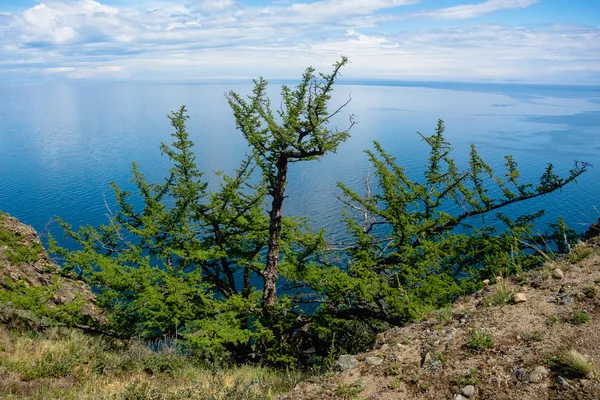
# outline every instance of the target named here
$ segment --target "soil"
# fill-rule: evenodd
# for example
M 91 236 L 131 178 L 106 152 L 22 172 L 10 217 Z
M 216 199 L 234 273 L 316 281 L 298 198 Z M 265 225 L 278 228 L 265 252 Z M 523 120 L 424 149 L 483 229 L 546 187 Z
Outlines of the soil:
M 502 279 L 471 296 L 460 299 L 450 308 L 436 312 L 424 321 L 383 332 L 370 352 L 357 355 L 358 365 L 352 369 L 303 382 L 281 400 L 336 399 L 374 399 L 383 400 L 424 399 L 453 399 L 468 385 L 475 385 L 475 393 L 470 399 L 518 399 L 522 400 L 565 399 L 600 399 L 600 385 L 597 372 L 600 367 L 600 238 L 590 234 L 587 242 L 577 246 L 570 255 L 561 260 L 550 262 L 542 269 L 523 274 L 520 278 Z M 596 367 L 596 371 L 584 376 L 567 375 L 556 357 L 573 349 L 587 357 Z M 536 383 L 528 381 L 529 373 L 538 366 L 546 368 L 549 374 Z M 503 301 L 518 293 L 525 294 L 525 302 Z M 565 274 L 562 279 L 553 278 L 553 272 L 558 267 Z M 381 364 L 375 366 L 369 356 L 384 359 Z

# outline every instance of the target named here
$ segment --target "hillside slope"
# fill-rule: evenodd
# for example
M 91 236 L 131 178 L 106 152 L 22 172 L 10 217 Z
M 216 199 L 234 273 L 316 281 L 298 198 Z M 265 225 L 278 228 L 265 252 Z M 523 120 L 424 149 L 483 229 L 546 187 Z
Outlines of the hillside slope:
M 69 304 L 77 299 L 81 305 L 79 312 L 90 320 L 100 322 L 104 321 L 103 313 L 95 304 L 96 299 L 89 287 L 82 283 L 59 275 L 60 267 L 52 262 L 43 248 L 38 233 L 30 226 L 24 224 L 14 218 L 0 212 L 0 291 L 11 291 L 24 295 L 29 288 L 40 288 L 45 291 L 39 291 L 39 297 L 47 297 L 46 304 L 49 308 Z M 15 300 L 24 300 L 16 297 Z
M 461 299 L 451 308 L 440 310 L 422 322 L 390 330 L 380 335 L 373 351 L 355 356 L 341 356 L 336 365 L 339 372 L 303 383 L 282 399 L 376 399 L 380 400 L 425 399 L 536 399 L 600 399 L 600 386 L 597 369 L 600 365 L 600 249 L 600 222 L 588 232 L 588 241 L 575 247 L 569 256 L 559 261 L 549 262 L 544 269 L 532 271 L 519 277 L 502 279 L 471 296 Z

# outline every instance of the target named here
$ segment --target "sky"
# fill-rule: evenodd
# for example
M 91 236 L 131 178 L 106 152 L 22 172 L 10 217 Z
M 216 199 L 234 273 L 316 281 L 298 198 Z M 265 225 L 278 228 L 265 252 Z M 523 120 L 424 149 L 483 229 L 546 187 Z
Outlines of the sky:
M 331 65 L 343 55 L 352 62 L 344 70 L 344 78 L 416 81 L 497 82 L 600 85 L 600 0 L 248 0 L 0 0 L 0 81 L 47 80 L 176 80 L 246 79 L 263 76 L 269 79 L 297 79 L 309 64 L 321 71 L 331 71 Z

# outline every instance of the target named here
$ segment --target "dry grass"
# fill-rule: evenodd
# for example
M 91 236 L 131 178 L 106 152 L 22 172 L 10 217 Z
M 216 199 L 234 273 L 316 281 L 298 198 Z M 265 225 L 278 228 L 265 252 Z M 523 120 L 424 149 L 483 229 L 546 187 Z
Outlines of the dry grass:
M 559 364 L 562 370 L 566 372 L 568 375 L 581 378 L 592 377 L 597 375 L 594 363 L 592 359 L 578 352 L 577 350 L 572 349 L 562 353 L 559 357 Z
M 216 369 L 170 351 L 153 352 L 139 343 L 128 343 L 89 336 L 75 330 L 53 329 L 41 333 L 10 331 L 0 327 L 0 399 L 177 399 L 181 398 L 202 399 L 255 400 L 270 399 L 291 389 L 300 379 L 300 373 L 287 373 L 254 366 L 241 366 L 228 369 Z

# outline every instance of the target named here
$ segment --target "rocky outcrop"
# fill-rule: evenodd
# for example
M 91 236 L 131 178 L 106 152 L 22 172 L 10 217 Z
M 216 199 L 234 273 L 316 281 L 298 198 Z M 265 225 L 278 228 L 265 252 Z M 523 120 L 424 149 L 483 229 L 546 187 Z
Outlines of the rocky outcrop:
M 47 305 L 56 306 L 67 304 L 77 300 L 83 301 L 80 310 L 81 315 L 88 317 L 93 321 L 101 323 L 105 320 L 102 312 L 95 304 L 96 300 L 94 295 L 88 286 L 81 282 L 60 276 L 60 267 L 51 261 L 42 245 L 38 233 L 30 226 L 24 225 L 16 219 L 0 212 L 0 290 L 11 290 L 17 282 L 30 287 L 41 287 L 51 289 L 51 294 Z
M 549 261 L 543 268 L 532 270 L 518 277 L 490 282 L 477 293 L 457 300 L 453 307 L 434 312 L 423 320 L 381 333 L 371 350 L 366 353 L 339 357 L 354 361 L 345 368 L 336 368 L 335 373 L 303 382 L 281 400 L 330 400 L 346 398 L 389 400 L 441 399 L 470 400 L 486 399 L 503 400 L 521 399 L 526 400 L 599 400 L 600 394 L 600 222 L 589 229 L 587 241 L 574 246 L 570 254 L 561 259 Z

